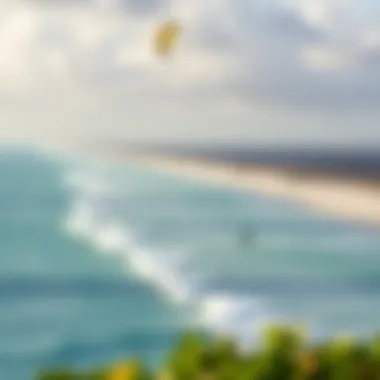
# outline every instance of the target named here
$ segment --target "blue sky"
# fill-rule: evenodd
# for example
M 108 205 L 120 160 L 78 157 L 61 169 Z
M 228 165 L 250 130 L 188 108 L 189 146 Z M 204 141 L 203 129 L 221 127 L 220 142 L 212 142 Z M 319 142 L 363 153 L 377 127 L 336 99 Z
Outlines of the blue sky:
M 3 0 L 0 15 L 0 105 L 0 137 L 3 141 L 32 139 L 48 143 L 77 140 L 130 139 L 204 141 L 262 144 L 303 144 L 380 145 L 380 2 L 373 0 L 173 0 L 114 0 L 66 2 L 42 0 L 10 2 Z M 152 34 L 159 23 L 168 16 L 175 16 L 183 25 L 183 32 L 174 55 L 168 60 L 162 60 L 153 54 L 151 47 Z

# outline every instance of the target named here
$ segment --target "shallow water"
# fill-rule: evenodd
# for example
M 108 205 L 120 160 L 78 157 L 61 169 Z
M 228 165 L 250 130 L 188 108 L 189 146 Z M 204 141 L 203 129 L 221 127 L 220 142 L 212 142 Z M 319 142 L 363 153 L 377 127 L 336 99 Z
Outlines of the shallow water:
M 1 378 L 26 379 L 38 368 L 59 363 L 85 367 L 94 363 L 100 364 L 131 354 L 145 358 L 150 364 L 158 363 L 184 326 L 203 326 L 213 331 L 229 331 L 240 337 L 254 338 L 261 324 L 270 319 L 282 319 L 306 322 L 315 338 L 332 332 L 349 331 L 365 335 L 378 328 L 380 317 L 380 237 L 378 233 L 352 224 L 335 221 L 320 214 L 315 214 L 293 203 L 181 179 L 136 166 L 103 164 L 91 160 L 55 158 L 33 153 L 13 153 L 0 155 L 0 235 L 0 306 L 0 374 Z M 245 246 L 240 243 L 241 230 L 256 231 L 252 244 Z

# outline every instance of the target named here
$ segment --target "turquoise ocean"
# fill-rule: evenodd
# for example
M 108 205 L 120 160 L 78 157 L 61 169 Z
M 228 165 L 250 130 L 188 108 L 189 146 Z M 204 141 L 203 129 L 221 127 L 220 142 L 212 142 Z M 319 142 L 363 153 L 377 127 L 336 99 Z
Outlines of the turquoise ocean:
M 31 150 L 7 150 L 0 152 L 0 379 L 30 380 L 37 369 L 59 365 L 86 368 L 94 364 L 101 365 L 130 355 L 142 358 L 153 366 L 158 365 L 183 328 L 201 328 L 211 332 L 233 334 L 245 344 L 255 341 L 260 326 L 267 321 L 280 320 L 305 323 L 314 339 L 338 332 L 365 336 L 380 327 L 380 233 L 366 227 L 333 219 L 288 201 L 187 180 L 127 163 L 118 164 L 89 158 L 54 156 Z M 256 231 L 251 245 L 240 244 L 241 233 L 247 229 Z

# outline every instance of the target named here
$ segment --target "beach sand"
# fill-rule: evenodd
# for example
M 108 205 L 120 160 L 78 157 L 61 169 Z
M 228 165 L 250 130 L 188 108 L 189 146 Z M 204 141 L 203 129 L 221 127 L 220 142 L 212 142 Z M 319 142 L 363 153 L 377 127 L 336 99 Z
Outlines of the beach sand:
M 333 177 L 319 172 L 313 175 L 312 171 L 303 175 L 296 175 L 287 169 L 279 167 L 249 166 L 240 167 L 236 165 L 189 158 L 183 158 L 168 156 L 135 155 L 128 158 L 134 161 L 165 172 L 185 177 L 250 191 L 260 192 L 272 196 L 287 199 L 298 202 L 312 209 L 328 214 L 337 218 L 366 224 L 380 228 L 380 188 L 372 183 L 352 178 Z

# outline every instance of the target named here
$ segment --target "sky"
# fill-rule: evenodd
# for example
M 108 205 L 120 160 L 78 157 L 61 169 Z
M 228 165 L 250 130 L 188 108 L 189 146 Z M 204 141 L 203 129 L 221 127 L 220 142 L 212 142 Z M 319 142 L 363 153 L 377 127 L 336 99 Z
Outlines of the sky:
M 0 141 L 32 141 L 50 144 L 62 142 L 118 140 L 210 142 L 256 144 L 297 144 L 380 145 L 380 3 L 375 0 L 88 0 L 0 0 Z M 156 56 L 152 48 L 152 36 L 162 20 L 176 18 L 182 26 L 182 33 L 173 55 L 166 59 Z

